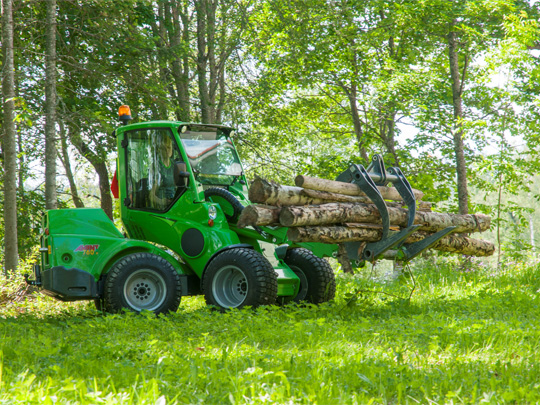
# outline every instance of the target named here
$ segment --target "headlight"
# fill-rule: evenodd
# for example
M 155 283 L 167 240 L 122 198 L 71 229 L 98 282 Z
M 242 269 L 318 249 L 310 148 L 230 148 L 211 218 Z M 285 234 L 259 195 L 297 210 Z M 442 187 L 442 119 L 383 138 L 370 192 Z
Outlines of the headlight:
M 213 220 L 216 219 L 217 215 L 217 211 L 216 207 L 212 205 L 213 206 L 209 206 L 208 211 L 209 218 Z

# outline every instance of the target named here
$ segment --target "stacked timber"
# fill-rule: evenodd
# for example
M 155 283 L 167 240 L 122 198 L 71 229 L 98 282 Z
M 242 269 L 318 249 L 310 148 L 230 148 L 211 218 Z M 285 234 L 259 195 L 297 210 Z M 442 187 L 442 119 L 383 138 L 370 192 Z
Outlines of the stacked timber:
M 282 185 L 259 178 L 254 181 L 249 190 L 249 198 L 254 204 L 245 208 L 240 216 L 238 223 L 238 227 L 255 226 L 281 226 L 289 228 L 287 235 L 292 242 L 315 242 L 335 244 L 354 241 L 373 242 L 380 240 L 382 236 L 382 221 L 378 209 L 356 184 L 321 179 L 305 176 L 298 176 L 295 180 L 296 187 Z M 409 243 L 421 240 L 434 233 L 451 226 L 455 226 L 453 233 L 446 236 L 430 248 L 438 250 L 475 256 L 488 256 L 493 254 L 495 249 L 493 243 L 463 235 L 488 230 L 490 226 L 490 217 L 482 214 L 461 215 L 448 213 L 433 212 L 431 203 L 422 201 L 424 195 L 421 191 L 412 189 L 418 204 L 414 223 L 421 226 L 404 242 Z M 402 198 L 394 187 L 379 187 L 378 188 L 387 206 L 392 230 L 399 230 L 407 226 L 408 211 Z

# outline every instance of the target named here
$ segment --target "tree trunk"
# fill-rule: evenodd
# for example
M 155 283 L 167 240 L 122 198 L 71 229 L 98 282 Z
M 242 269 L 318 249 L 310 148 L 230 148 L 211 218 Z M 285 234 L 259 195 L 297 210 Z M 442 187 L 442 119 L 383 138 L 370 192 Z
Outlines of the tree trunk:
M 175 0 L 171 8 L 172 20 L 172 32 L 170 35 L 171 47 L 175 55 L 172 64 L 172 74 L 175 81 L 176 89 L 176 98 L 177 106 L 176 117 L 178 121 L 190 122 L 189 81 L 189 65 L 188 52 L 181 49 L 183 44 L 189 47 L 189 39 L 188 18 L 187 11 L 179 10 L 179 4 Z M 179 22 L 182 21 L 182 26 Z
M 216 123 L 216 96 L 218 88 L 218 72 L 216 60 L 216 41 L 215 37 L 216 25 L 216 10 L 218 1 L 206 0 L 206 46 L 208 58 L 208 72 L 209 76 L 208 87 L 208 113 L 212 123 Z
M 77 185 L 76 185 L 71 167 L 70 158 L 68 152 L 68 146 L 66 138 L 65 128 L 63 124 L 64 123 L 60 123 L 60 129 L 61 151 L 59 157 L 65 169 L 66 176 L 68 180 L 70 187 L 70 192 L 74 205 L 78 208 L 83 208 L 84 204 L 78 194 Z
M 341 266 L 344 273 L 350 274 L 354 274 L 354 271 L 352 267 L 350 259 L 348 257 L 345 246 L 344 244 L 339 244 L 338 247 L 337 256 L 337 260 Z
M 292 241 L 297 243 L 306 242 L 330 243 L 331 244 L 356 241 L 375 242 L 380 240 L 382 235 L 382 230 L 374 228 L 350 227 L 337 226 L 335 227 L 304 227 L 290 228 L 287 233 L 287 237 Z M 495 250 L 494 245 L 490 242 L 452 234 L 444 237 L 430 248 L 436 250 L 445 252 L 458 253 L 473 256 L 489 256 L 493 254 Z M 429 233 L 421 232 L 415 232 L 404 242 L 411 243 L 419 241 L 430 235 Z
M 282 208 L 279 219 L 282 226 L 310 226 L 346 223 L 372 223 L 381 224 L 380 212 L 374 204 L 332 203 L 316 206 L 294 206 Z M 455 233 L 482 232 L 490 228 L 490 217 L 482 214 L 468 215 L 417 211 L 415 217 L 414 224 L 421 224 L 420 230 L 431 232 L 436 232 L 450 226 L 456 226 Z M 388 211 L 391 225 L 403 227 L 407 226 L 408 210 L 400 208 L 389 207 Z
M 16 271 L 18 263 L 17 209 L 17 166 L 16 137 L 14 121 L 14 100 L 15 94 L 14 83 L 14 60 L 13 37 L 13 0 L 3 0 L 3 14 L 2 18 L 3 26 L 2 50 L 3 54 L 3 76 L 2 87 L 4 107 L 3 123 L 4 128 L 3 139 L 4 167 L 4 177 L 3 181 L 4 187 L 4 273 L 7 277 L 9 272 Z
M 208 65 L 208 56 L 206 32 L 207 28 L 206 27 L 207 21 L 206 16 L 207 4 L 207 0 L 195 0 L 195 6 L 197 17 L 197 28 L 196 32 L 197 38 L 197 69 L 198 85 L 201 113 L 201 122 L 206 123 L 213 123 L 210 108 L 210 103 L 208 91 L 207 69 Z
M 70 130 L 69 135 L 71 142 L 77 149 L 82 156 L 86 158 L 95 169 L 99 179 L 100 197 L 101 207 L 110 219 L 113 220 L 113 203 L 111 195 L 109 178 L 106 163 L 106 158 L 98 155 L 91 150 L 85 142 L 77 135 L 73 135 Z
M 113 202 L 110 189 L 110 185 L 107 164 L 101 160 L 101 162 L 97 162 L 94 166 L 98 175 L 99 179 L 100 194 L 101 200 L 101 207 L 109 218 L 114 221 L 113 214 Z
M 46 69 L 45 73 L 46 77 L 45 96 L 45 199 L 46 209 L 57 209 L 57 200 L 56 163 L 57 152 L 56 145 L 56 0 L 47 0 L 46 25 Z
M 329 180 L 316 178 L 308 176 L 299 175 L 295 179 L 295 183 L 298 187 L 336 193 L 353 196 L 365 196 L 365 193 L 361 191 L 360 187 L 355 184 Z M 378 186 L 379 191 L 384 199 L 387 200 L 402 201 L 403 199 L 399 194 L 399 192 L 393 187 L 388 187 Z M 425 194 L 420 191 L 413 188 L 413 193 L 416 199 L 417 200 L 421 200 Z
M 353 52 L 351 62 L 353 73 L 350 85 L 348 88 L 343 82 L 340 86 L 347 96 L 350 108 L 352 121 L 359 152 L 361 157 L 368 163 L 369 159 L 364 145 L 365 141 L 364 137 L 363 124 L 359 114 L 357 94 L 358 92 L 358 85 L 355 78 L 358 77 L 358 56 L 357 52 Z M 350 49 L 356 49 L 356 44 L 352 39 Z
M 453 135 L 454 149 L 456 161 L 457 183 L 459 210 L 459 214 L 468 214 L 468 208 L 467 168 L 465 158 L 463 136 L 464 134 L 462 121 L 464 117 L 463 110 L 463 103 L 462 99 L 463 85 L 462 79 L 464 79 L 467 68 L 467 62 L 463 68 L 462 78 L 460 75 L 458 54 L 458 40 L 452 23 L 448 37 L 448 45 L 450 72 L 452 83 L 452 88 L 454 119 L 455 125 Z

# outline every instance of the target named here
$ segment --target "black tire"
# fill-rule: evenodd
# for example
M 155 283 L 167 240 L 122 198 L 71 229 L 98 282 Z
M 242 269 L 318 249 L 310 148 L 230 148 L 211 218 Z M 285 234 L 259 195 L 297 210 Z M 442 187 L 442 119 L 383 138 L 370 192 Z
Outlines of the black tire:
M 292 301 L 297 302 L 305 301 L 311 303 L 318 304 L 332 300 L 335 295 L 336 286 L 335 277 L 332 269 L 327 261 L 314 255 L 311 251 L 303 248 L 293 248 L 288 251 L 284 261 L 295 273 L 300 279 L 300 289 L 297 295 Z
M 148 253 L 135 253 L 124 257 L 114 264 L 107 275 L 105 282 L 103 302 L 105 311 L 113 313 L 119 312 L 124 308 L 137 313 L 143 310 L 148 310 L 158 314 L 162 313 L 175 312 L 178 308 L 181 298 L 181 280 L 173 266 L 166 260 L 159 256 Z
M 203 290 L 207 304 L 216 306 L 223 310 L 231 308 L 241 308 L 247 306 L 255 307 L 274 304 L 277 298 L 277 276 L 271 264 L 260 253 L 248 248 L 233 248 L 220 253 L 210 262 L 203 276 Z
M 232 193 L 225 189 L 217 187 L 213 187 L 205 190 L 204 193 L 205 199 L 219 204 L 229 222 L 236 222 L 242 211 L 243 211 L 244 207 Z

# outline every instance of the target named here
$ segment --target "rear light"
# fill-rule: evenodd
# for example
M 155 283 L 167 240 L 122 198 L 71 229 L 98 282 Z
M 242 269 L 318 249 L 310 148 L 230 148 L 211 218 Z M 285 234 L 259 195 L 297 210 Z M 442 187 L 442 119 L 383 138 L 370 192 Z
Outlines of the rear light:
M 45 228 L 44 232 L 45 234 L 45 235 L 49 236 L 50 232 L 49 233 L 49 228 Z

